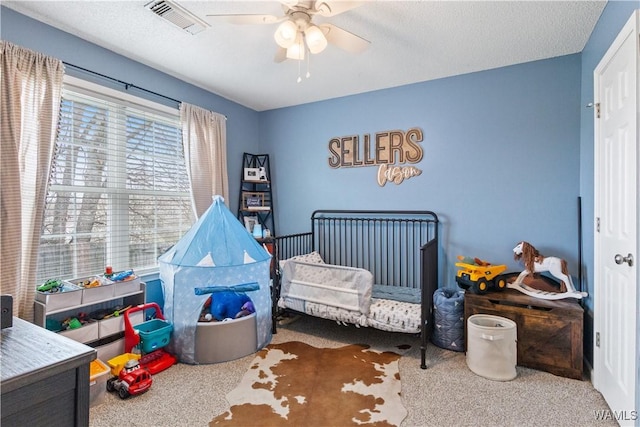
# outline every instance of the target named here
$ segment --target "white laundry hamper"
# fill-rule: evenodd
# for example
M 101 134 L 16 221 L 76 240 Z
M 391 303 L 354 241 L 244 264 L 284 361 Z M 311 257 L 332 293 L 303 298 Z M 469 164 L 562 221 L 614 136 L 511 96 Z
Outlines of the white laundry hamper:
M 493 315 L 477 314 L 469 317 L 467 321 L 467 346 L 466 361 L 470 370 L 476 374 L 495 381 L 508 381 L 514 379 L 517 375 L 516 369 L 517 359 L 517 324 L 509 319 Z

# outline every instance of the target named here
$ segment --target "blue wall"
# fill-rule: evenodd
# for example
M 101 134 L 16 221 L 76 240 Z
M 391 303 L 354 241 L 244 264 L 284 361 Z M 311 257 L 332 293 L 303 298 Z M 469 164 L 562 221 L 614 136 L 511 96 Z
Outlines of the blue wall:
M 455 286 L 455 256 L 460 255 L 474 256 L 519 268 L 513 260 L 512 249 L 520 240 L 530 241 L 545 254 L 565 257 L 575 270 L 577 266 L 577 198 L 579 194 L 580 106 L 580 54 L 410 85 L 262 113 L 260 117 L 261 149 L 271 154 L 279 234 L 308 230 L 311 212 L 317 208 L 408 209 L 434 210 L 443 221 L 441 285 Z M 389 182 L 382 188 L 376 182 L 377 167 L 331 169 L 328 164 L 328 141 L 334 137 L 369 134 L 392 129 L 406 130 L 417 126 L 424 131 L 424 158 L 417 166 L 423 173 L 398 185 Z
M 225 115 L 227 119 L 228 162 L 230 181 L 229 185 L 230 199 L 227 204 L 233 212 L 237 209 L 242 159 L 243 152 L 257 152 L 259 147 L 258 116 L 257 112 L 192 85 L 88 42 L 75 36 L 34 20 L 5 7 L 0 7 L 0 37 L 4 40 L 57 58 L 67 63 L 79 66 L 169 97 L 195 105 Z M 66 67 L 67 74 L 88 80 L 123 91 L 123 86 L 78 70 L 71 67 Z M 176 104 L 163 98 L 151 95 L 145 92 L 131 89 L 129 93 L 176 108 Z

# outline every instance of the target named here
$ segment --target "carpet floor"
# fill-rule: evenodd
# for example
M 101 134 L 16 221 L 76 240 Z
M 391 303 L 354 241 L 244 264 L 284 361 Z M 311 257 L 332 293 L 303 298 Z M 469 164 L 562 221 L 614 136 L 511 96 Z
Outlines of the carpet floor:
M 614 420 L 596 420 L 596 411 L 608 410 L 608 406 L 599 392 L 595 390 L 590 382 L 563 378 L 544 372 L 517 366 L 517 379 L 505 382 L 490 381 L 471 372 L 466 365 L 464 353 L 448 351 L 429 344 L 427 350 L 427 370 L 420 369 L 420 337 L 365 328 L 346 327 L 323 319 L 302 316 L 299 320 L 279 327 L 271 342 L 301 341 L 317 347 L 336 347 L 357 343 L 368 344 L 374 349 L 387 350 L 394 347 L 408 344 L 412 347 L 400 360 L 400 373 L 402 384 L 402 398 L 408 413 L 401 427 L 436 426 L 599 426 L 617 426 Z M 179 364 L 154 376 L 153 386 L 147 393 L 122 401 L 115 394 L 105 393 L 104 402 L 90 409 L 90 427 L 121 426 L 207 426 L 212 419 L 230 408 L 224 396 L 235 388 L 255 357 L 253 354 L 236 360 L 219 364 L 201 365 Z

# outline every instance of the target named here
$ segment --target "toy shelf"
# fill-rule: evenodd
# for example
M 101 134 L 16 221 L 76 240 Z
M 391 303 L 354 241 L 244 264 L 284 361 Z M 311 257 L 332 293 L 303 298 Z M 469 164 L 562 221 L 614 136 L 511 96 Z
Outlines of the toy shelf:
M 112 297 L 102 299 L 88 303 L 84 303 L 62 308 L 59 308 L 51 310 L 46 310 L 46 304 L 38 301 L 36 301 L 36 306 L 37 307 L 40 306 L 42 311 L 45 316 L 61 313 L 69 311 L 76 311 L 83 308 L 90 306 L 99 305 L 103 303 L 112 302 L 122 298 L 126 298 L 130 297 L 137 296 L 144 293 L 144 290 L 139 290 L 137 291 Z M 34 315 L 34 323 L 43 326 L 46 319 L 39 321 Z
M 138 290 L 89 302 L 50 309 L 47 302 L 34 301 L 34 324 L 46 328 L 48 318 L 59 319 L 76 316 L 80 312 L 92 313 L 92 311 L 119 306 L 136 306 L 145 303 L 146 291 L 146 286 L 145 282 L 140 282 Z M 80 328 L 57 332 L 72 339 L 96 348 L 106 340 L 119 338 L 123 335 L 124 327 L 121 316 L 109 318 L 88 323 Z M 136 324 L 144 321 L 143 313 L 141 311 L 136 319 Z

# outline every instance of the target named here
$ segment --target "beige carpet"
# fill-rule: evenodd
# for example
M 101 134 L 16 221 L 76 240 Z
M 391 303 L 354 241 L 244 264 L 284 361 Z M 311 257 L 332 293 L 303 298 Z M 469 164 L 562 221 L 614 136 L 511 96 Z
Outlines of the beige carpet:
M 226 396 L 231 409 L 215 418 L 209 425 L 231 427 L 262 426 L 295 426 L 322 427 L 331 425 L 348 426 L 397 427 L 406 416 L 407 412 L 402 403 L 398 362 L 400 355 L 394 352 L 384 352 L 370 351 L 368 346 L 356 344 L 334 348 L 319 348 L 297 341 L 278 344 L 272 344 L 259 352 L 237 387 Z
M 464 354 L 441 349 L 429 343 L 427 351 L 428 370 L 420 370 L 419 338 L 404 334 L 390 333 L 367 328 L 346 327 L 319 318 L 303 317 L 297 321 L 279 329 L 272 342 L 300 341 L 316 347 L 338 347 L 356 343 L 364 343 L 375 349 L 384 350 L 405 345 L 412 347 L 399 361 L 403 403 L 408 413 L 401 427 L 434 426 L 577 426 L 616 426 L 615 421 L 596 421 L 594 412 L 608 408 L 603 398 L 589 382 L 563 378 L 544 372 L 518 367 L 518 378 L 507 382 L 494 382 L 474 374 L 467 368 Z M 110 426 L 207 426 L 212 419 L 230 408 L 225 396 L 236 387 L 256 356 L 251 355 L 241 359 L 221 364 L 196 366 L 179 364 L 155 376 L 152 388 L 145 394 L 122 401 L 115 395 L 107 394 L 105 403 L 91 408 L 90 425 L 95 427 Z

